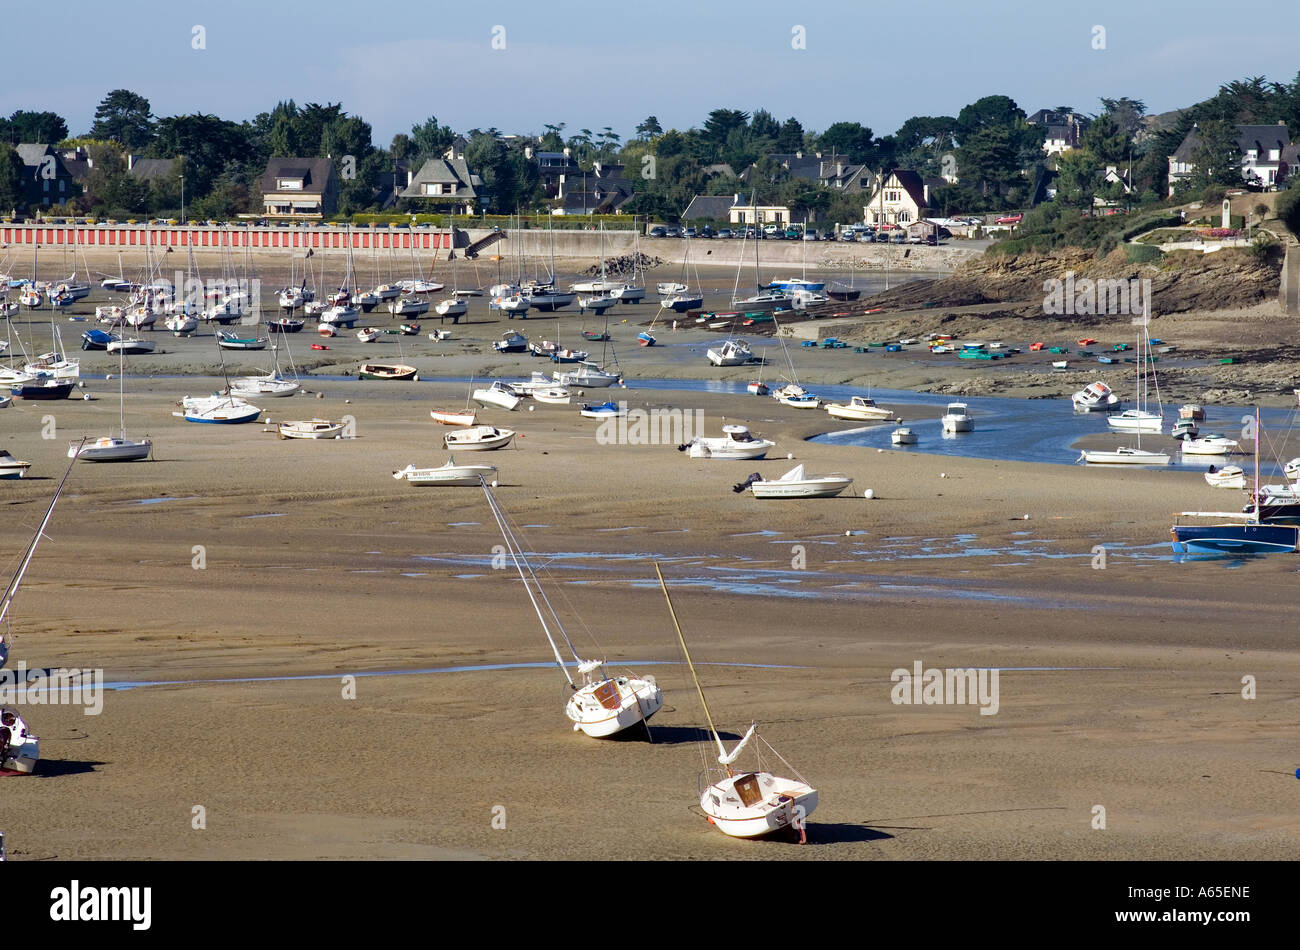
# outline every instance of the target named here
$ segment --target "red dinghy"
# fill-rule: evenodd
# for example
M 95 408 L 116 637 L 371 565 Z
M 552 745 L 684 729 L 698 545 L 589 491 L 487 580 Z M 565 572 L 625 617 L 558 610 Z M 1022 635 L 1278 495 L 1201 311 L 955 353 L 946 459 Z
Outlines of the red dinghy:
M 328 350 L 331 348 L 329 346 L 321 344 L 311 344 L 311 349 L 316 350 Z

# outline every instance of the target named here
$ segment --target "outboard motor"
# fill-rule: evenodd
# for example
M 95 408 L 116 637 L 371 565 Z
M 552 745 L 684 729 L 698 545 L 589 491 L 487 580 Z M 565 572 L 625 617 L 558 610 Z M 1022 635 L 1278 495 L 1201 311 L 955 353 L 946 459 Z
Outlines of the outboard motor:
M 763 480 L 760 473 L 755 472 L 749 476 L 746 480 L 733 486 L 733 491 L 737 493 L 741 493 L 747 489 L 753 482 Z

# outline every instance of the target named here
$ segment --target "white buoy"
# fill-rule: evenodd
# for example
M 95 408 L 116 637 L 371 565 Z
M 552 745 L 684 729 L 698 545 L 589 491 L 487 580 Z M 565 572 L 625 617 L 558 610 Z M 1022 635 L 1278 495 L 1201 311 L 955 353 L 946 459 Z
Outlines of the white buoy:
M 528 407 L 528 411 L 533 412 L 531 411 L 535 411 L 535 406 L 530 406 Z
M 494 488 L 498 487 L 498 482 L 497 480 L 493 480 L 490 486 Z
M 1027 513 L 1023 515 L 1023 520 L 1027 521 L 1030 520 L 1030 515 Z
M 787 454 L 787 459 L 792 461 L 794 457 L 792 452 Z
M 867 489 L 864 493 L 864 498 L 869 499 L 874 499 L 875 495 L 873 489 Z
M 317 392 L 316 394 L 316 398 L 321 399 L 323 399 L 323 392 Z
M 939 477 L 942 478 L 946 478 L 948 474 L 944 473 L 940 473 Z
M 852 531 L 850 530 L 846 530 L 845 532 L 845 536 L 850 536 L 852 535 Z
M 345 402 L 345 404 L 350 404 L 351 402 L 351 400 L 350 399 L 346 399 Z

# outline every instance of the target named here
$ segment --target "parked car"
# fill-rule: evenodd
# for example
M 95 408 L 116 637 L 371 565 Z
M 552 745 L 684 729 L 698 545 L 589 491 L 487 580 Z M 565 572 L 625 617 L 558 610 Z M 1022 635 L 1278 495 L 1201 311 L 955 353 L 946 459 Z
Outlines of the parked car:
M 717 233 L 717 237 L 721 239 L 729 239 L 735 236 L 730 228 L 722 228 Z
M 657 226 L 650 229 L 649 234 L 650 237 L 667 237 L 667 229 L 662 226 Z
M 907 242 L 907 235 L 903 232 L 896 232 L 888 239 L 895 244 L 903 244 Z
M 764 236 L 772 237 L 776 236 L 781 233 L 781 232 L 777 225 L 773 224 L 768 224 L 762 228 Z
M 700 229 L 699 234 L 700 238 L 715 238 L 717 234 L 712 227 L 706 225 Z
M 698 236 L 697 228 L 692 227 L 687 227 L 682 235 L 687 238 L 694 238 Z
M 666 237 L 673 238 L 678 238 L 682 237 L 682 230 L 678 227 L 668 227 L 666 230 Z
M 839 239 L 842 242 L 853 242 L 858 240 L 858 233 L 852 230 L 846 229 L 840 232 Z
M 820 238 L 817 229 L 809 228 L 803 232 L 802 239 L 805 241 L 818 241 Z
M 995 224 L 1002 225 L 1013 225 L 1021 223 L 1023 219 L 1023 213 L 1017 213 L 1001 216 L 995 219 Z
M 792 226 L 785 229 L 784 234 L 785 239 L 790 240 L 799 240 L 802 236 L 802 229 Z

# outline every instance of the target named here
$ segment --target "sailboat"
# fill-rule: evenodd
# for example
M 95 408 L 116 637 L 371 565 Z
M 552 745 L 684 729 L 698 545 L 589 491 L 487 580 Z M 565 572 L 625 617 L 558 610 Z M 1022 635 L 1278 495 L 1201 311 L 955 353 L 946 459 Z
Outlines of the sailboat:
M 731 837 L 754 838 L 791 828 L 799 833 L 800 844 L 806 843 L 805 819 L 818 805 L 818 792 L 791 767 L 756 731 L 756 724 L 752 724 L 744 736 L 729 753 L 726 749 L 715 726 L 658 563 L 655 563 L 656 573 L 665 596 L 682 651 L 702 705 L 710 733 L 716 746 L 718 766 L 706 766 L 701 776 L 701 785 L 708 783 L 700 792 L 700 807 L 710 824 Z M 777 776 L 763 768 L 760 745 L 754 747 L 759 759 L 759 768 L 751 772 L 732 768 L 742 752 L 755 738 L 796 775 L 794 779 Z
M 703 294 L 692 291 L 688 283 L 689 271 L 690 238 L 686 237 L 684 246 L 682 281 L 677 283 L 658 283 L 657 290 L 661 294 L 660 309 L 669 309 L 678 314 L 703 307 Z M 696 276 L 696 285 L 700 284 L 697 271 Z
M 644 271 L 639 250 L 639 229 L 636 223 L 636 215 L 633 221 L 634 244 L 633 265 L 631 280 L 610 290 L 610 294 L 622 303 L 640 303 L 646 298 L 646 290 L 644 276 Z
M 119 349 L 120 437 L 106 436 L 88 443 L 85 439 L 70 443 L 67 457 L 90 462 L 121 462 L 143 460 L 150 456 L 152 449 L 152 440 L 135 441 L 127 438 L 125 424 L 124 380 L 125 352 Z
M 1163 414 L 1153 414 L 1143 408 L 1145 404 L 1143 398 L 1149 367 L 1145 353 L 1149 354 L 1149 343 L 1144 351 L 1143 340 L 1147 335 L 1149 309 L 1144 308 L 1144 315 L 1140 323 L 1143 331 L 1138 335 L 1138 373 L 1136 387 L 1137 408 L 1110 415 L 1106 421 L 1114 428 L 1135 432 L 1137 439 L 1136 447 L 1121 446 L 1112 451 L 1082 450 L 1079 460 L 1089 464 L 1119 464 L 1162 465 L 1171 463 L 1171 458 L 1166 452 L 1154 452 L 1141 449 L 1141 436 L 1144 431 L 1158 433 L 1162 432 Z
M 784 337 L 780 335 L 774 319 L 774 330 L 780 339 L 782 348 L 790 370 L 791 380 L 785 384 L 771 391 L 771 396 L 784 404 L 797 408 L 808 408 L 815 409 L 820 407 L 821 403 L 819 398 L 802 387 L 798 382 L 792 358 L 790 354 Z
M 565 704 L 565 713 L 573 723 L 573 729 L 594 738 L 608 737 L 642 724 L 649 732 L 648 721 L 663 705 L 663 694 L 653 677 L 612 676 L 606 672 L 604 659 L 583 660 L 577 653 L 560 619 L 537 578 L 492 491 L 480 476 L 480 482 L 508 551 L 541 624 L 558 666 L 567 681 L 572 693 Z M 580 682 L 575 682 L 556 644 L 555 634 L 564 641 L 577 666 Z
M 468 305 L 466 300 L 459 296 L 456 262 L 455 237 L 455 231 L 452 217 L 448 215 L 448 228 L 449 240 L 451 245 L 449 254 L 452 265 L 452 296 L 442 300 L 434 308 L 436 313 L 443 318 L 452 318 L 454 324 L 458 324 L 460 317 L 466 315 L 468 310 Z
M 567 292 L 559 290 L 555 284 L 554 231 L 553 220 L 548 222 L 548 229 L 550 236 L 550 263 L 547 281 L 534 280 L 530 285 L 522 288 L 521 293 L 531 307 L 541 312 L 553 312 L 573 304 L 577 298 L 577 294 L 572 291 Z
M 1212 525 L 1187 525 L 1176 522 L 1171 528 L 1171 540 L 1174 553 L 1245 554 L 1284 553 L 1300 553 L 1300 524 L 1276 522 L 1262 515 L 1261 504 L 1267 505 L 1269 494 L 1261 492 L 1259 481 L 1259 445 L 1260 421 L 1257 407 L 1255 422 L 1255 454 L 1254 491 L 1251 495 L 1251 503 L 1244 513 L 1220 512 L 1178 512 L 1175 517 L 1223 518 L 1228 520 Z
M 1144 315 L 1141 321 L 1142 331 L 1138 336 L 1137 349 L 1136 403 L 1135 408 L 1108 416 L 1107 423 L 1113 430 L 1161 433 L 1163 425 L 1163 408 L 1159 400 L 1158 382 L 1157 391 L 1159 413 L 1149 412 L 1148 386 L 1150 378 L 1154 376 L 1148 331 L 1149 307 L 1144 307 Z
M 293 363 L 287 337 L 281 337 L 293 370 L 293 379 L 282 376 L 278 360 L 278 351 L 280 343 L 272 343 L 273 369 L 271 373 L 259 376 L 238 377 L 231 382 L 229 389 L 230 394 L 240 397 L 286 397 L 297 393 L 301 387 L 296 367 Z

